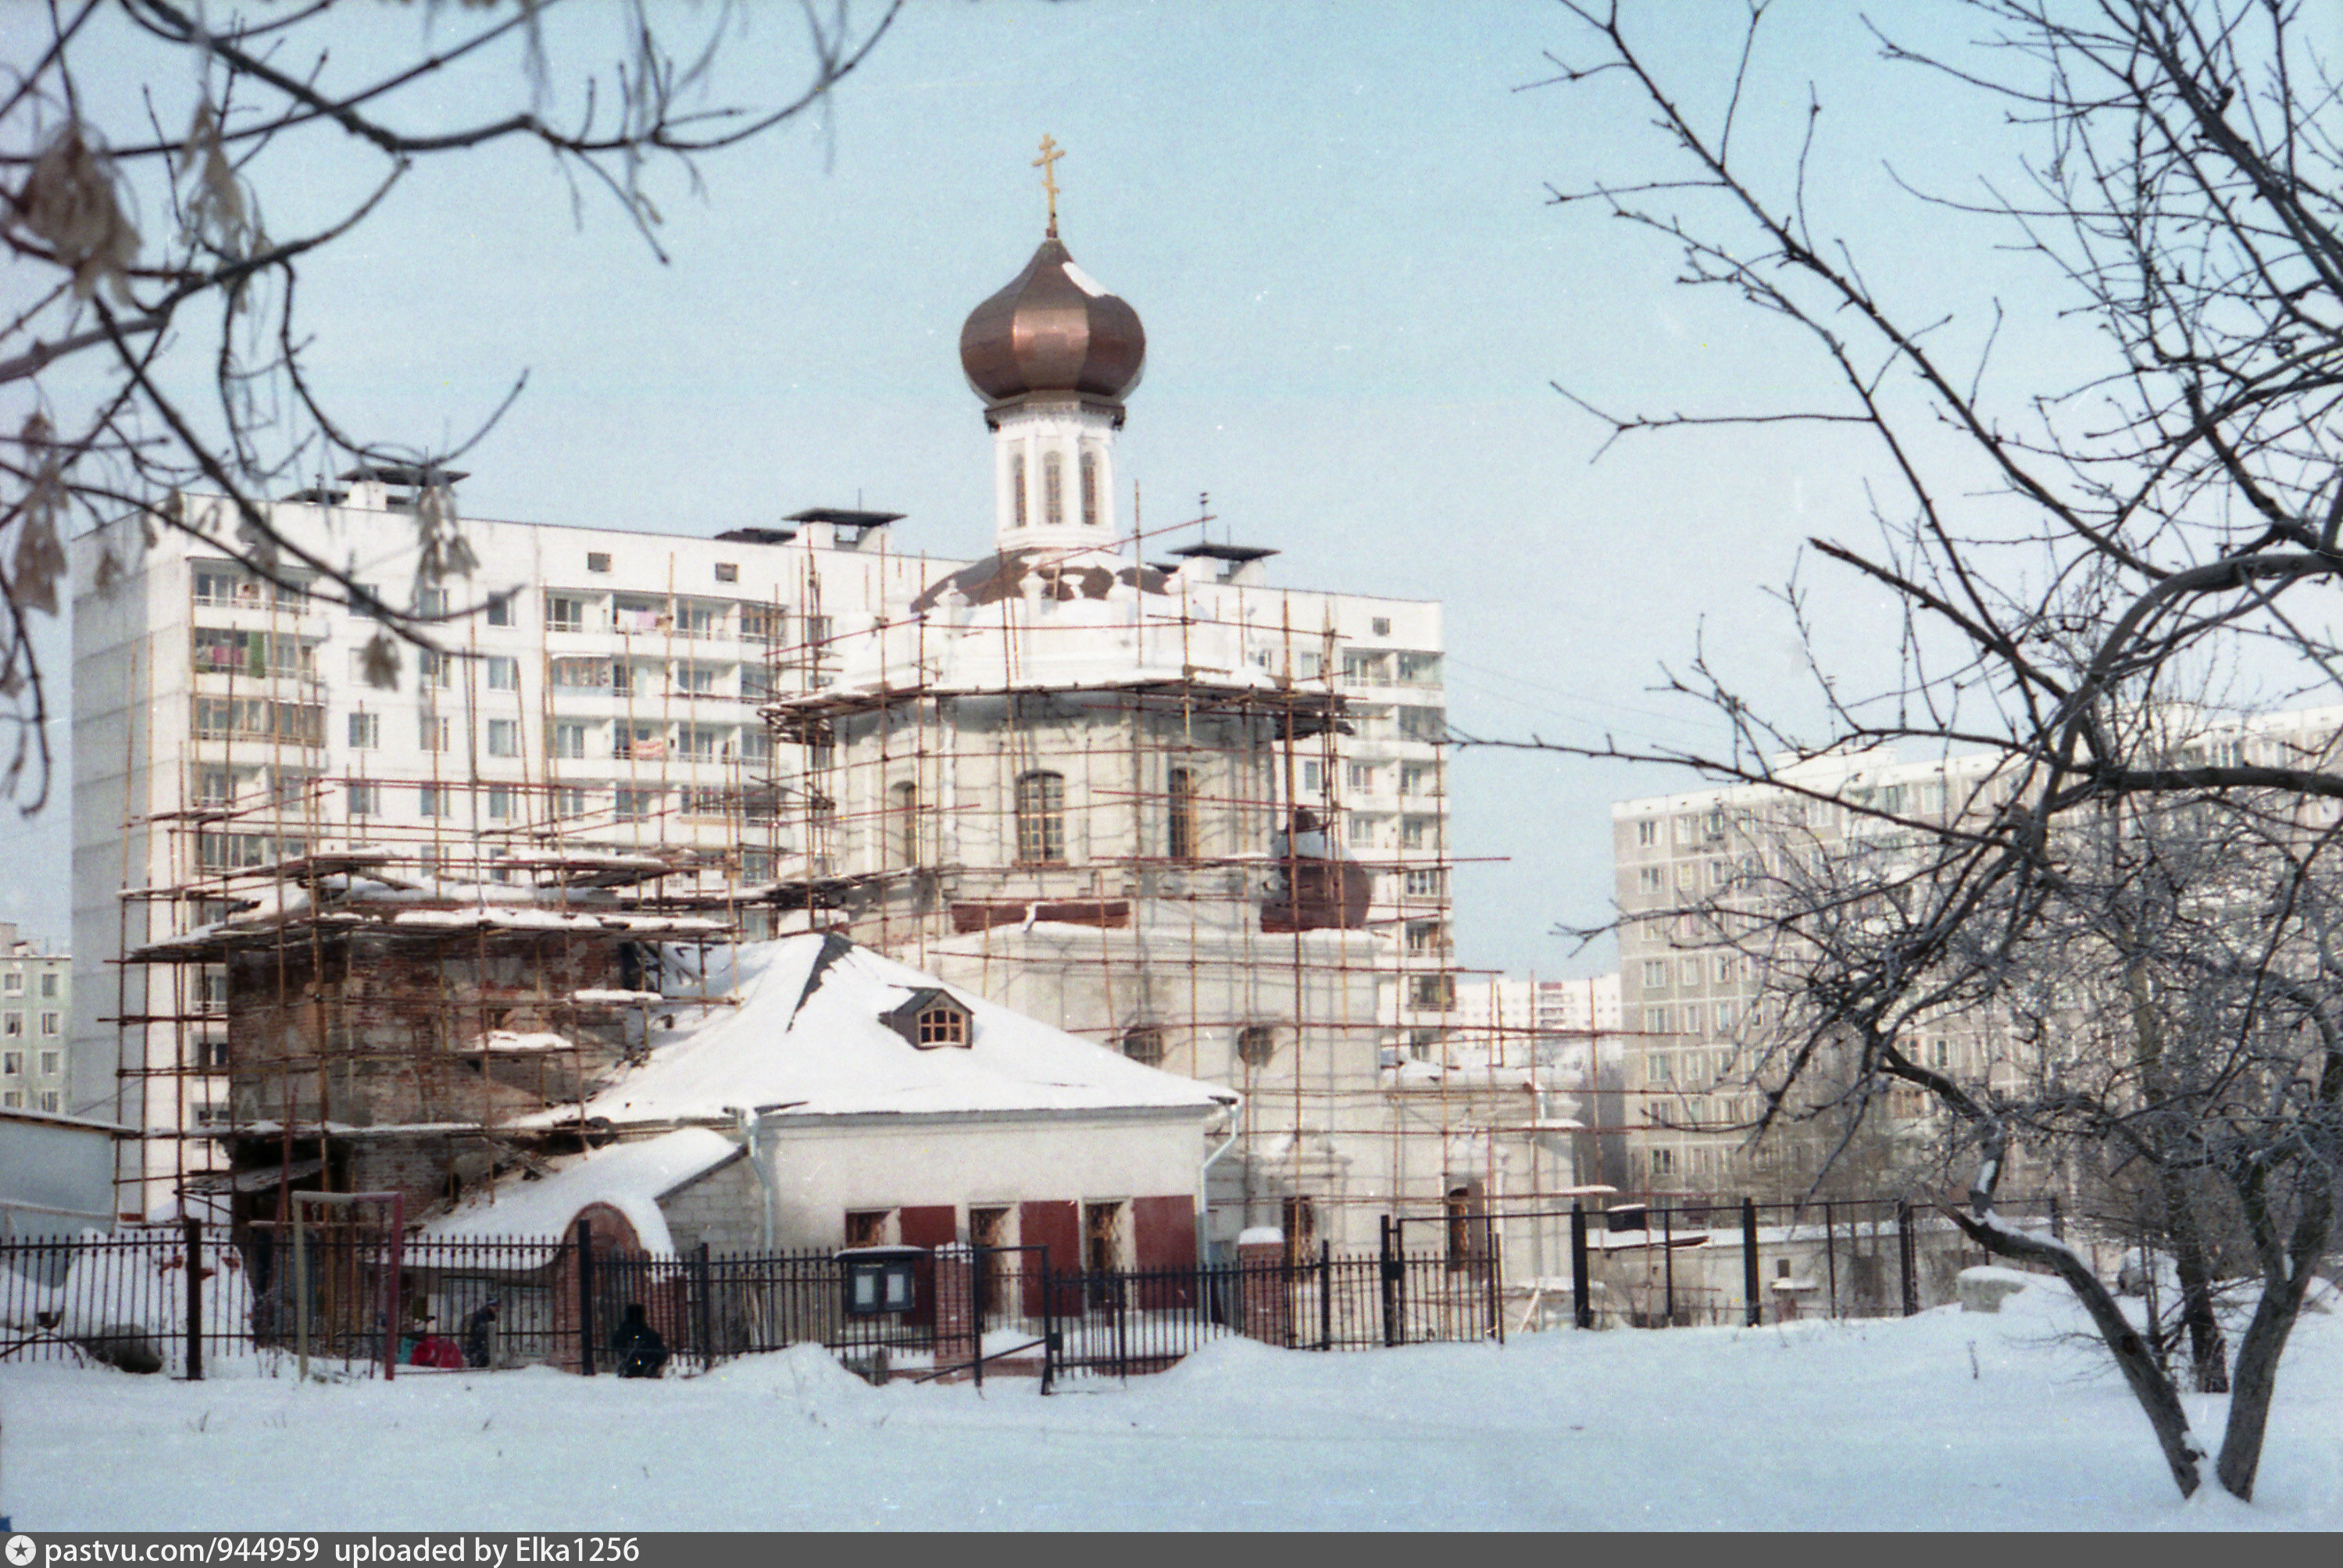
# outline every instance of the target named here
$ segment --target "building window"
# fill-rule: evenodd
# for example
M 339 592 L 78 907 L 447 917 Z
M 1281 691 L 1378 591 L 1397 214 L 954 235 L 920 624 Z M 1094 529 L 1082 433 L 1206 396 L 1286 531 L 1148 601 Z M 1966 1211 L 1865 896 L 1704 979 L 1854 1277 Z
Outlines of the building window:
M 1445 869 L 1408 869 L 1403 873 L 1403 890 L 1405 896 L 1438 899 L 1445 896 Z
M 450 719 L 447 717 L 426 712 L 418 715 L 418 733 L 420 749 L 426 752 L 444 752 L 450 749 Z
M 1099 498 L 1099 465 L 1096 454 L 1086 448 L 1081 455 L 1079 464 L 1082 523 L 1087 527 L 1097 527 L 1101 521 Z
M 948 1046 L 959 1047 L 967 1045 L 967 1013 L 956 1005 L 939 1004 L 922 1010 L 916 1019 L 917 1044 L 922 1049 Z
M 851 1249 L 883 1246 L 889 1243 L 889 1222 L 892 1216 L 892 1211 L 849 1211 L 845 1217 L 844 1236 L 847 1248 Z
M 1016 781 L 1017 859 L 1029 863 L 1062 863 L 1066 859 L 1063 777 L 1056 772 L 1034 771 L 1021 775 Z
M 576 759 L 586 758 L 588 739 L 587 724 L 580 722 L 563 721 L 554 724 L 554 755 L 558 759 Z
M 419 649 L 417 653 L 418 686 L 447 689 L 451 686 L 454 659 L 448 655 L 431 649 Z
M 1454 1004 L 1454 985 L 1453 977 L 1446 975 L 1416 975 L 1409 977 L 1409 1004 L 1416 1009 L 1446 1009 Z
M 493 758 L 514 758 L 518 756 L 518 720 L 492 719 L 488 721 L 486 739 L 488 755 Z
M 518 688 L 518 661 L 511 657 L 492 655 L 486 659 L 487 689 L 493 690 L 517 691 Z
M 59 1074 L 61 1070 L 61 1052 L 55 1050 L 45 1050 L 39 1053 L 40 1072 L 43 1076 L 54 1078 Z
M 1169 858 L 1175 860 L 1192 859 L 1197 855 L 1196 789 L 1194 770 L 1185 768 L 1173 768 L 1169 770 L 1167 780 L 1166 849 Z
M 1441 683 L 1441 655 L 1433 652 L 1403 651 L 1396 655 L 1397 679 L 1403 684 L 1437 685 Z
M 11 1076 L 22 1076 L 25 1058 L 23 1050 L 11 1050 L 0 1054 L 0 1073 Z
M 1011 454 L 1010 468 L 1012 521 L 1013 527 L 1023 528 L 1029 523 L 1029 509 L 1027 478 L 1027 460 L 1022 451 Z
M 714 580 L 719 583 L 737 583 L 739 579 L 739 568 L 737 563 L 726 562 L 714 563 Z
M 59 976 L 53 970 L 40 974 L 39 995 L 45 999 L 54 999 L 59 995 Z
M 1351 761 L 1346 768 L 1346 788 L 1354 793 L 1368 794 L 1374 792 L 1376 786 L 1376 769 L 1371 764 Z
M 565 787 L 555 789 L 552 794 L 553 811 L 557 819 L 577 819 L 587 817 L 589 810 L 588 791 L 581 788 Z
M 1638 869 L 1637 877 L 1637 888 L 1639 892 L 1649 894 L 1664 892 L 1665 888 L 1664 868 L 1658 866 L 1645 866 Z
M 380 812 L 379 787 L 372 782 L 352 781 L 346 786 L 347 814 L 353 818 L 374 816 Z
M 1373 618 L 1371 623 L 1373 636 L 1384 637 L 1391 635 L 1392 622 L 1388 618 Z
M 1050 527 L 1061 527 L 1066 519 L 1062 487 L 1062 457 L 1060 452 L 1052 450 L 1044 454 L 1042 474 L 1044 521 Z
M 1150 1024 L 1131 1026 L 1123 1032 L 1121 1042 L 1122 1052 L 1131 1060 L 1149 1067 L 1160 1067 L 1166 1052 L 1164 1030 L 1160 1026 Z
M 22 1038 L 24 1031 L 24 1015 L 20 1012 L 11 1011 L 0 1018 L 0 1034 L 9 1038 Z
M 1275 1030 L 1269 1025 L 1250 1025 L 1239 1030 L 1236 1041 L 1236 1051 L 1239 1060 L 1249 1068 L 1257 1069 L 1266 1065 L 1274 1055 L 1276 1045 Z
M 1374 844 L 1376 834 L 1376 819 L 1352 813 L 1346 815 L 1346 829 L 1347 842 L 1353 847 L 1369 847 Z
M 611 571 L 611 556 L 606 552 L 588 552 L 586 558 L 586 568 L 589 573 L 607 574 Z
M 0 1091 L 0 1107 L 10 1109 L 21 1109 L 24 1105 L 23 1091 L 15 1090 Z
M 1323 770 L 1322 762 L 1317 760 L 1305 760 L 1302 765 L 1302 779 L 1301 789 L 1303 793 L 1314 795 L 1322 791 Z
M 486 621 L 490 627 L 508 628 L 516 624 L 513 605 L 518 590 L 512 590 L 502 594 L 493 595 L 488 599 L 486 607 Z
M 663 803 L 663 790 L 620 788 L 616 792 L 616 815 L 619 820 L 639 821 L 648 819 L 659 812 Z
M 1445 950 L 1443 923 L 1436 920 L 1406 922 L 1404 934 L 1406 952 L 1414 955 L 1436 955 Z
M 417 615 L 426 618 L 443 618 L 448 613 L 448 598 L 446 589 L 438 588 L 423 588 L 417 590 L 415 609 Z
M 720 630 L 720 610 L 715 605 L 686 601 L 679 606 L 679 634 L 689 638 L 707 639 L 717 638 Z
M 548 596 L 545 601 L 545 625 L 548 631 L 581 631 L 584 627 L 584 600 L 569 596 Z
M 44 1037 L 56 1037 L 60 1032 L 61 1014 L 55 1011 L 43 1011 L 40 1016 L 40 1034 Z
M 739 638 L 746 641 L 769 643 L 780 640 L 783 618 L 779 610 L 767 607 L 743 605 L 739 611 Z
M 920 864 L 919 821 L 918 818 L 919 792 L 916 782 L 902 779 L 890 787 L 890 815 L 894 840 L 893 849 L 898 863 L 907 868 Z
M 1636 822 L 1636 843 L 1642 847 L 1650 847 L 1657 843 L 1657 821 L 1647 819 Z
M 435 819 L 442 815 L 445 803 L 445 794 L 437 785 L 422 785 L 417 788 L 417 813 L 427 819 Z
M 380 744 L 379 715 L 367 712 L 352 712 L 347 717 L 347 744 L 353 749 L 376 749 Z
M 1659 990 L 1666 987 L 1670 979 L 1668 960 L 1645 960 L 1643 965 L 1643 984 L 1645 990 Z
M 490 787 L 488 792 L 487 813 L 491 819 L 505 820 L 510 819 L 512 805 L 512 792 L 509 787 L 499 785 Z

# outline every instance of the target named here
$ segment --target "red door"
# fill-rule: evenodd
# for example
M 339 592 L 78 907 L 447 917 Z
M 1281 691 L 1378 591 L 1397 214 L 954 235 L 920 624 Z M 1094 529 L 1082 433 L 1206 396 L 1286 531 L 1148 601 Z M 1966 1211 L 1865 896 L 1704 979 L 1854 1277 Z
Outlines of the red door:
M 951 1205 L 902 1208 L 899 1212 L 899 1232 L 902 1245 L 931 1249 L 950 1244 L 958 1240 L 957 1210 Z M 933 1324 L 935 1283 L 932 1257 L 920 1259 L 915 1265 L 915 1294 L 913 1309 L 904 1316 L 907 1323 L 922 1327 Z
M 1136 1266 L 1142 1271 L 1178 1271 L 1182 1272 L 1145 1282 L 1141 1288 L 1141 1305 L 1156 1308 L 1189 1305 L 1192 1295 L 1192 1281 L 1185 1272 L 1193 1269 L 1197 1259 L 1194 1199 L 1186 1195 L 1140 1197 L 1131 1202 Z
M 1047 1248 L 1047 1268 L 1052 1272 L 1074 1271 L 1081 1267 L 1079 1205 L 1075 1202 L 1045 1201 L 1022 1203 L 1020 1208 L 1020 1241 L 1026 1246 Z M 1024 1310 L 1029 1316 L 1040 1315 L 1043 1309 L 1041 1289 L 1043 1261 L 1040 1253 L 1029 1251 L 1023 1255 L 1025 1274 Z

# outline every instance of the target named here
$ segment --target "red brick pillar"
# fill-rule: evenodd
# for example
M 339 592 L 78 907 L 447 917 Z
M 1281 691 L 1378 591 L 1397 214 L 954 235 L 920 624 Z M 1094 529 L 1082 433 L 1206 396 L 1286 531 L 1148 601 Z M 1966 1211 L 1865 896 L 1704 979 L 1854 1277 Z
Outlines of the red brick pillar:
M 1291 1284 L 1283 1233 L 1277 1227 L 1253 1227 L 1241 1232 L 1236 1249 L 1241 1275 L 1241 1331 L 1246 1337 L 1282 1347 L 1291 1346 Z
M 934 1297 L 934 1350 L 936 1369 L 966 1368 L 980 1352 L 981 1329 L 976 1312 L 975 1255 L 971 1248 L 957 1242 L 938 1246 L 934 1251 L 932 1271 Z M 966 1369 L 945 1373 L 938 1381 L 957 1382 L 970 1375 Z

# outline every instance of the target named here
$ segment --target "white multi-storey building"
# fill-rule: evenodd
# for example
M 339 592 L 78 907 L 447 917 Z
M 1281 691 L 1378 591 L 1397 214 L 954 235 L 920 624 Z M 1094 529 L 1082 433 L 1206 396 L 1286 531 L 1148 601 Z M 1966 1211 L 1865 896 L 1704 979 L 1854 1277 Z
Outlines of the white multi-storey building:
M 1899 854 L 1913 830 L 1895 820 L 1935 824 L 1988 815 L 2007 805 L 2015 787 L 1988 752 L 1906 762 L 1875 749 L 1830 754 L 1778 769 L 1788 789 L 1757 785 L 1716 788 L 1614 803 L 1613 812 L 1630 1186 L 1666 1195 L 1803 1194 L 1835 1150 L 1842 1155 L 1841 1182 L 1874 1194 L 1899 1179 L 1899 1163 L 1926 1150 L 1938 1118 L 1921 1091 L 1897 1086 L 1874 1106 L 1867 1139 L 1849 1139 L 1844 1111 L 1785 1124 L 1760 1144 L 1749 1133 L 1761 1108 L 1752 1070 L 1783 1027 L 1780 1005 L 1749 955 L 1723 941 L 1695 909 L 1707 899 L 1759 909 L 1788 846 L 1805 855 Z M 2330 752 L 2343 735 L 2343 706 L 2239 718 L 2174 709 L 2168 722 L 2182 763 L 2252 761 L 2291 767 Z M 1921 1023 L 1913 1044 L 1923 1064 L 1983 1088 L 2010 1092 L 2044 1068 L 1998 1017 L 1950 1010 Z M 2336 821 L 2337 803 L 2312 801 L 2313 829 Z
M 58 1113 L 65 1112 L 70 1059 L 69 1027 L 73 1000 L 72 964 L 69 955 L 45 950 L 40 942 L 19 939 L 15 922 L 0 922 L 0 1107 Z

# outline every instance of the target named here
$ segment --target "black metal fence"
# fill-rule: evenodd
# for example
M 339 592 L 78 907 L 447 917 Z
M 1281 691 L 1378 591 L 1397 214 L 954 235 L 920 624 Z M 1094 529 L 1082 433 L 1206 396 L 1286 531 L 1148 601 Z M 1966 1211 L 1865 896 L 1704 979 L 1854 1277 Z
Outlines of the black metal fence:
M 852 1253 L 620 1253 L 586 1227 L 561 1238 L 414 1239 L 359 1221 L 227 1231 L 192 1225 L 67 1240 L 0 1242 L 0 1360 L 71 1359 L 195 1378 L 221 1360 L 256 1361 L 261 1372 L 339 1378 L 547 1364 L 588 1373 L 696 1372 L 741 1355 L 817 1342 L 872 1378 L 1031 1373 L 1051 1387 L 1059 1378 L 1157 1372 L 1212 1340 L 1237 1335 L 1292 1349 L 1342 1351 L 1486 1339 L 1562 1323 L 1661 1326 L 1909 1313 L 1951 1299 L 1959 1268 L 1984 1260 L 1947 1220 L 1896 1201 L 1843 1201 L 1804 1205 L 1673 1204 L 1487 1215 L 1465 1249 L 1410 1250 L 1412 1218 L 1386 1221 L 1377 1252 L 1253 1255 L 1188 1268 L 1100 1272 L 1055 1271 L 1044 1248 L 904 1250 L 909 1280 L 901 1302 L 858 1311 Z M 1566 1227 L 1570 1275 L 1507 1274 L 1505 1238 L 1529 1219 Z M 2004 1214 L 2056 1235 L 2063 1226 L 2054 1200 L 2005 1203 Z

